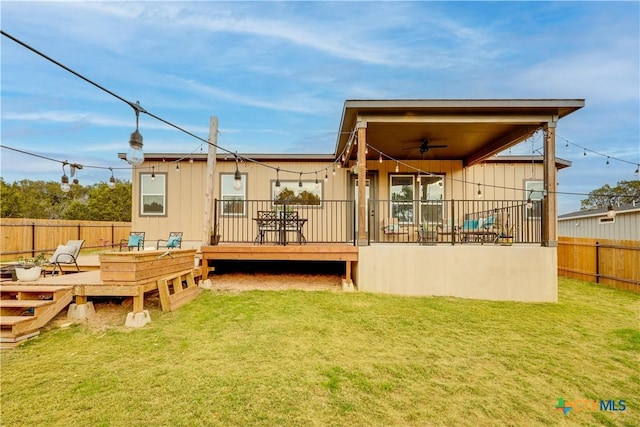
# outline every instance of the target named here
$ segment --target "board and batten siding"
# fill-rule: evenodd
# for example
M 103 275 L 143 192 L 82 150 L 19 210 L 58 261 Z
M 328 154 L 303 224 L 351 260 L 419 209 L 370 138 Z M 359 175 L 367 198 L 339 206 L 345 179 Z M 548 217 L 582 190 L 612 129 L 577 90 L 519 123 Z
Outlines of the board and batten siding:
M 613 222 L 601 222 L 600 219 L 604 218 L 607 214 L 595 214 L 583 217 L 573 217 L 558 219 L 558 235 L 565 237 L 604 239 L 619 241 L 620 240 L 627 240 L 640 241 L 640 209 L 617 212 Z
M 184 232 L 183 247 L 199 247 L 202 235 L 206 185 L 205 181 L 207 166 L 206 162 L 196 158 L 192 163 L 185 159 L 179 162 L 180 170 L 176 170 L 176 161 L 146 161 L 143 166 L 134 170 L 132 181 L 133 186 L 132 231 L 143 231 L 147 234 L 145 246 L 154 246 L 158 239 L 167 239 L 170 231 L 180 231 Z M 541 162 L 529 163 L 488 162 L 464 168 L 460 160 L 407 160 L 400 163 L 398 174 L 408 174 L 417 175 L 418 171 L 445 175 L 445 200 L 475 200 L 480 182 L 484 200 L 526 200 L 525 181 L 530 180 L 542 181 L 542 166 Z M 352 178 L 350 167 L 336 168 L 333 175 L 333 163 L 324 161 L 300 160 L 269 160 L 258 163 L 242 161 L 238 163 L 240 173 L 246 175 L 247 200 L 270 200 L 272 183 L 276 181 L 276 168 L 280 168 L 279 177 L 281 181 L 299 181 L 299 171 L 305 172 L 301 180 L 314 183 L 317 176 L 313 172 L 318 171 L 318 181 L 322 183 L 323 200 L 353 200 L 354 194 L 349 183 Z M 156 174 L 165 174 L 167 187 L 166 216 L 140 216 L 140 174 L 149 174 L 153 168 Z M 388 200 L 390 175 L 395 175 L 396 161 L 386 160 L 381 163 L 377 160 L 367 160 L 367 168 L 377 174 L 377 194 L 370 194 L 371 199 Z M 222 173 L 231 174 L 235 172 L 236 163 L 232 155 L 225 159 L 218 158 L 214 175 L 214 198 L 221 199 L 220 181 Z M 329 180 L 324 182 L 325 170 Z
M 196 160 L 192 163 L 184 159 L 180 164 L 180 171 L 176 170 L 176 161 L 146 161 L 143 166 L 134 170 L 132 181 L 133 202 L 132 207 L 132 231 L 145 231 L 145 246 L 154 246 L 158 239 L 167 239 L 170 231 L 183 231 L 183 247 L 199 247 L 201 242 L 206 185 L 205 181 L 207 165 L 206 161 Z M 271 200 L 271 184 L 276 180 L 276 167 L 281 169 L 279 176 L 281 181 L 299 181 L 299 174 L 285 171 L 302 171 L 307 173 L 302 176 L 303 182 L 315 182 L 316 175 L 310 172 L 318 171 L 318 179 L 323 185 L 323 200 L 347 200 L 346 170 L 337 167 L 335 177 L 332 172 L 332 163 L 315 161 L 302 162 L 298 161 L 274 161 L 261 164 L 250 162 L 240 162 L 238 166 L 241 174 L 246 175 L 247 193 L 247 200 Z M 166 204 L 167 216 L 140 216 L 140 174 L 150 174 L 153 167 L 156 174 L 166 174 L 167 197 Z M 237 165 L 231 155 L 229 160 L 217 159 L 214 175 L 214 198 L 221 199 L 220 185 L 221 173 L 233 174 Z M 325 168 L 329 179 L 324 184 Z M 264 164 L 272 165 L 273 169 L 264 166 Z

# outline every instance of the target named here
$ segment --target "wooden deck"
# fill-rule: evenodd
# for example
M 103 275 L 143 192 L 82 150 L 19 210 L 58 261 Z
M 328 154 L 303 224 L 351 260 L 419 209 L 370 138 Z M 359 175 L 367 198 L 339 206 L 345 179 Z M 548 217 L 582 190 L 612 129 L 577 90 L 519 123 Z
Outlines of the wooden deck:
M 201 247 L 202 265 L 202 279 L 207 278 L 210 271 L 208 261 L 225 260 L 262 260 L 285 261 L 332 261 L 345 262 L 346 271 L 345 280 L 353 284 L 353 263 L 358 262 L 358 247 L 351 244 L 307 244 L 303 245 L 291 244 L 286 246 L 269 244 L 264 245 L 248 244 L 221 244 L 213 246 L 205 246 Z

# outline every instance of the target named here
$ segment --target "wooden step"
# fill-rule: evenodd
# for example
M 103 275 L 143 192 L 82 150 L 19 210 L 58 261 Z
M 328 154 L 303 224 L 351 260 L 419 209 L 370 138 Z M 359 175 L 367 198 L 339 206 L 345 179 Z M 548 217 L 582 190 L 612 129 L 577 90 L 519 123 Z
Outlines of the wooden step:
M 1 285 L 0 290 L 2 297 L 0 301 L 0 341 L 3 349 L 12 348 L 12 345 L 39 334 L 39 330 L 51 320 L 73 300 L 73 286 L 29 285 Z M 20 313 L 24 314 L 22 309 L 33 309 L 33 315 L 16 315 Z
M 0 300 L 0 308 L 34 308 L 52 304 L 53 300 L 43 300 L 39 299 L 35 300 L 29 299 L 24 300 L 12 299 L 7 299 L 3 300 Z
M 11 327 L 18 324 L 25 322 L 29 322 L 33 321 L 33 316 L 0 316 L 0 327 L 4 328 L 7 327 Z
M 73 289 L 73 286 L 69 285 L 64 286 L 52 285 L 0 285 L 0 294 L 11 293 L 24 292 L 39 293 L 37 292 L 46 293 L 55 292 L 60 290 Z

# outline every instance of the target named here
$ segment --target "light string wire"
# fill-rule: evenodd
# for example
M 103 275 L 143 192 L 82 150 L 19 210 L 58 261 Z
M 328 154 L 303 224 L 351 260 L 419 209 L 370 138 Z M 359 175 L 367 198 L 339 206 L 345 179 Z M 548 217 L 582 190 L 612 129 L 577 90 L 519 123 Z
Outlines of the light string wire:
M 199 136 L 188 130 L 144 109 L 138 102 L 134 103 L 88 78 L 76 71 L 43 53 L 0 29 L 1 34 L 79 78 L 130 106 L 134 111 L 143 113 L 159 121 L 200 141 L 223 151 L 239 160 L 250 162 L 281 172 L 302 175 L 315 175 L 319 172 L 328 172 L 329 167 L 306 172 L 280 168 L 237 153 L 218 144 L 213 143 Z M 399 165 L 412 169 L 426 176 L 440 176 L 431 172 L 427 172 L 392 157 L 372 146 L 367 143 L 367 147 Z M 350 132 L 349 140 L 341 152 L 332 163 L 333 168 L 338 167 L 345 154 L 351 147 L 352 142 L 358 143 L 355 129 Z M 629 164 L 636 164 L 632 162 L 603 154 L 574 143 L 556 135 L 568 144 L 574 145 L 584 150 L 610 159 L 619 161 Z M 452 178 L 448 178 L 454 181 L 475 185 L 482 185 L 486 188 L 496 188 L 523 191 L 527 189 L 504 186 L 483 184 Z M 547 190 L 547 193 L 588 196 L 590 193 L 583 193 L 563 192 L 555 190 Z M 40 156 L 20 150 L 13 150 L 65 164 L 71 164 L 67 161 L 61 161 Z M 173 162 L 179 162 L 187 158 L 194 153 L 197 149 Z M 91 166 L 85 166 L 106 169 L 128 169 Z M 540 129 L 532 131 L 532 135 Z M 1 146 L 5 149 L 10 147 Z
M 211 142 L 178 125 L 171 122 L 141 107 L 138 102 L 134 103 L 117 94 L 58 61 L 0 29 L 0 33 L 4 36 L 54 64 L 106 93 L 127 104 L 137 112 L 145 114 L 169 126 L 220 150 L 229 154 L 240 160 L 249 161 L 274 170 L 277 167 L 240 155 L 232 150 Z M 305 172 L 279 168 L 281 172 L 285 172 L 297 174 L 310 175 L 328 171 L 329 167 L 325 167 L 317 170 Z M 178 162 L 188 157 L 188 155 L 175 161 Z

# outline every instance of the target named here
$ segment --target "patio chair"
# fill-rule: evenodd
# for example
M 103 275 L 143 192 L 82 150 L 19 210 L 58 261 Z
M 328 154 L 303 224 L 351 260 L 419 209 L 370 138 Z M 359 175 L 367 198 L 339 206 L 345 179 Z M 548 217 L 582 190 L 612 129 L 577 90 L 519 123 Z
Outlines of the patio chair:
M 119 246 L 121 252 L 125 246 L 130 252 L 134 248 L 140 250 L 144 249 L 145 232 L 130 232 L 129 239 L 121 239 Z
M 47 266 L 52 267 L 51 275 L 54 275 L 57 268 L 62 275 L 63 273 L 62 265 L 75 265 L 77 272 L 80 272 L 77 261 L 81 248 L 84 243 L 84 240 L 70 240 L 64 245 L 58 245 L 57 249 L 49 260 Z M 46 269 L 45 274 L 46 276 Z
M 408 227 L 399 224 L 398 218 L 384 218 L 383 225 L 382 229 L 385 235 L 390 237 L 395 240 L 398 237 L 402 235 L 407 235 L 407 240 L 409 237 L 409 232 Z
M 490 215 L 486 217 L 470 218 L 466 219 L 459 231 L 461 242 L 478 242 L 482 244 L 486 242 L 496 242 L 497 233 L 496 228 L 498 224 L 495 215 Z
M 296 233 L 298 243 L 301 244 L 306 243 L 306 238 L 303 233 L 303 227 L 307 219 L 299 218 L 299 213 L 296 211 L 287 211 L 282 213 L 283 217 L 284 226 L 283 233 L 291 231 Z M 286 235 L 284 235 L 281 243 L 286 243 Z
M 255 243 L 263 244 L 265 240 L 267 233 L 272 232 L 277 232 L 279 231 L 277 215 L 277 211 L 258 211 L 255 219 L 258 232 L 254 240 L 254 244 Z
M 160 249 L 161 242 L 167 242 L 163 246 L 163 248 L 170 249 L 174 249 L 181 248 L 181 244 L 182 240 L 183 232 L 169 232 L 169 238 L 165 240 L 166 239 L 158 239 L 156 246 L 156 249 Z

